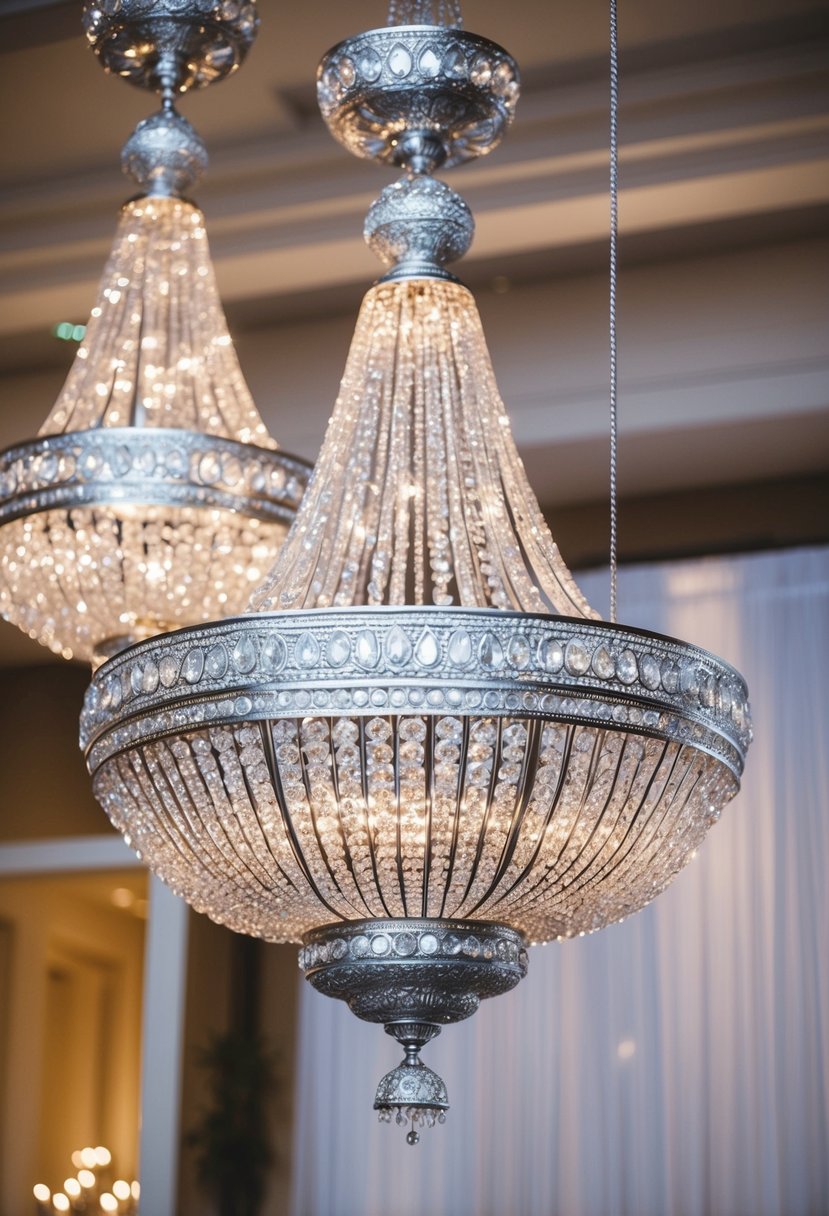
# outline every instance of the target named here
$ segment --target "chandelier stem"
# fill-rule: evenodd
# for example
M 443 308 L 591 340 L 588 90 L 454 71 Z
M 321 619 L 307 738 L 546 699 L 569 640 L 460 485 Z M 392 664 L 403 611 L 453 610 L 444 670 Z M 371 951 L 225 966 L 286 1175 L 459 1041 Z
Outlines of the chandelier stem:
M 617 623 L 618 548 L 618 500 L 617 474 L 618 452 L 618 374 L 617 351 L 617 270 L 618 248 L 618 47 L 617 0 L 610 0 L 610 237 L 609 316 L 610 400 L 610 622 Z

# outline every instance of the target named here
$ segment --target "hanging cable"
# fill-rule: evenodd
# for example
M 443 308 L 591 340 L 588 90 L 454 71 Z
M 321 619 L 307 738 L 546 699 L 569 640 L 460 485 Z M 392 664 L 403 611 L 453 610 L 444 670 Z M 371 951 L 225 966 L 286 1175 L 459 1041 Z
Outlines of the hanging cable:
M 618 392 L 616 312 L 617 306 L 618 199 L 618 51 L 617 0 L 610 0 L 610 275 L 609 308 L 610 396 L 610 622 L 615 623 L 617 619 L 618 535 L 617 472 L 618 436 L 618 419 L 617 396 Z

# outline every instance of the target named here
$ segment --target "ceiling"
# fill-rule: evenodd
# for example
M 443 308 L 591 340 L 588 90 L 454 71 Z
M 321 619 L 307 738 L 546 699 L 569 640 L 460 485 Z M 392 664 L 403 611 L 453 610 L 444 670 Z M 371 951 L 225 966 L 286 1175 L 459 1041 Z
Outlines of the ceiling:
M 699 0 L 692 4 L 620 0 L 622 237 L 621 326 L 625 494 L 810 473 L 829 468 L 829 358 L 826 353 L 829 267 L 829 7 L 810 0 Z M 529 470 L 548 505 L 601 498 L 606 464 L 607 10 L 606 0 L 466 0 L 466 26 L 506 45 L 522 66 L 524 85 L 515 126 L 494 156 L 448 175 L 476 213 L 476 240 L 462 272 L 479 297 L 495 364 Z M 384 22 L 383 0 L 306 0 L 301 6 L 260 0 L 261 30 L 243 70 L 218 87 L 185 99 L 181 108 L 207 141 L 211 162 L 197 196 L 205 211 L 220 286 L 245 372 L 266 419 L 286 448 L 313 457 L 330 408 L 360 294 L 377 269 L 360 236 L 364 211 L 390 174 L 349 156 L 331 140 L 316 112 L 313 81 L 320 53 L 342 37 Z M 0 165 L 0 447 L 33 435 L 45 417 L 73 352 L 50 333 L 57 320 L 85 320 L 107 252 L 119 203 L 132 192 L 118 172 L 118 149 L 137 121 L 155 107 L 148 95 L 104 75 L 79 33 L 79 3 L 7 0 L 0 6 L 0 102 L 5 118 Z M 9 627 L 0 626 L 0 662 L 40 658 L 39 647 L 21 648 Z M 552 448 L 565 452 L 555 484 L 546 482 Z

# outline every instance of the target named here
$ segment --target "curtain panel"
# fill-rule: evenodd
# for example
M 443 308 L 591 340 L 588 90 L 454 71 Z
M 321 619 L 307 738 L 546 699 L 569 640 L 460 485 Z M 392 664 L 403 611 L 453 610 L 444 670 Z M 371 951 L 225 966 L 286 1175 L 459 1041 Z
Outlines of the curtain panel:
M 470 1021 L 446 1028 L 424 1054 L 447 1081 L 452 1106 L 445 1126 L 423 1133 L 416 1149 L 407 1146 L 401 1128 L 379 1125 L 371 1108 L 376 1081 L 399 1060 L 400 1048 L 377 1027 L 362 1024 L 342 1005 L 303 986 L 297 1086 L 292 1216 L 819 1216 L 829 1209 L 829 718 L 829 549 L 804 550 L 626 568 L 620 575 L 620 620 L 699 643 L 732 662 L 749 680 L 756 734 L 741 793 L 672 887 L 641 913 L 594 936 L 532 949 L 529 976 L 513 993 L 485 1003 Z M 580 581 L 591 602 L 602 602 L 606 574 L 590 574 Z

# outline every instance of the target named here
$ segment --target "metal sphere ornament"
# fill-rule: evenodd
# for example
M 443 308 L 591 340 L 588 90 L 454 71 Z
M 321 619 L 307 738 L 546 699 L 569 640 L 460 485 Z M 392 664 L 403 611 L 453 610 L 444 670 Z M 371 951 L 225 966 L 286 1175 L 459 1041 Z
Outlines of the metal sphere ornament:
M 509 992 L 527 972 L 527 945 L 599 930 L 650 902 L 689 859 L 738 786 L 750 735 L 746 686 L 733 667 L 689 643 L 603 621 L 586 602 L 559 554 L 524 472 L 496 385 L 474 299 L 444 265 L 466 242 L 466 211 L 451 192 L 410 168 L 370 214 L 369 238 L 392 269 L 365 297 L 336 404 L 310 486 L 272 572 L 242 617 L 184 630 L 132 647 L 97 671 L 86 699 L 81 734 L 97 797 L 133 847 L 176 892 L 220 923 L 274 941 L 303 941 L 299 964 L 316 990 L 345 1001 L 358 1017 L 381 1025 L 404 1047 L 404 1061 L 381 1081 L 375 1103 L 381 1119 L 409 1126 L 408 1143 L 446 1114 L 445 1084 L 420 1060 L 420 1051 L 443 1027 L 473 1015 L 481 1000 Z M 514 64 L 501 49 L 450 29 L 406 29 L 407 74 L 389 30 L 340 45 L 323 60 L 319 83 L 330 126 L 349 147 L 363 138 L 365 115 L 383 109 L 398 146 L 405 144 L 411 115 L 420 124 L 425 72 L 430 113 L 455 115 L 459 80 L 476 80 L 476 106 L 500 113 L 502 64 L 515 82 Z M 428 129 L 450 154 L 463 146 L 449 120 Z M 444 64 L 451 45 L 454 75 L 437 87 L 426 47 Z M 330 99 L 332 73 L 344 80 L 341 110 Z M 359 80 L 361 112 L 349 102 Z

